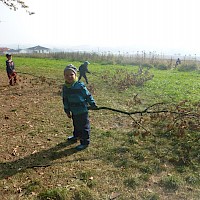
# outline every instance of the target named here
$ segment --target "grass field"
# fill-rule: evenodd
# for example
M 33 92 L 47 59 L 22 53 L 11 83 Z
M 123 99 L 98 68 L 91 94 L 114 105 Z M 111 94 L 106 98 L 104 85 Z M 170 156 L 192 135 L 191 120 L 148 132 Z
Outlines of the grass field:
M 66 65 L 72 63 L 63 59 L 25 58 L 13 57 L 18 73 L 18 85 L 9 87 L 5 68 L 5 58 L 0 56 L 0 104 L 1 108 L 0 117 L 0 194 L 2 200 L 45 200 L 49 199 L 64 200 L 107 200 L 111 199 L 124 200 L 196 200 L 200 199 L 200 124 L 199 120 L 200 106 L 200 75 L 199 71 L 181 72 L 175 69 L 171 70 L 160 70 L 153 68 L 148 71 L 148 76 L 153 75 L 151 79 L 144 81 L 145 76 L 141 75 L 139 85 L 132 84 L 133 74 L 138 73 L 138 66 L 102 65 L 98 63 L 92 63 L 88 66 L 92 74 L 88 74 L 89 83 L 87 86 L 93 95 L 98 106 L 104 106 L 126 112 L 143 111 L 147 108 L 154 113 L 144 113 L 134 114 L 130 116 L 122 113 L 109 110 L 90 110 L 91 132 L 91 145 L 85 150 L 77 152 L 74 147 L 78 144 L 68 144 L 66 140 L 67 136 L 71 135 L 73 128 L 71 120 L 67 118 L 63 110 L 61 91 L 63 80 L 63 70 Z M 73 62 L 74 66 L 79 66 L 81 62 Z M 158 112 L 166 110 L 170 112 Z

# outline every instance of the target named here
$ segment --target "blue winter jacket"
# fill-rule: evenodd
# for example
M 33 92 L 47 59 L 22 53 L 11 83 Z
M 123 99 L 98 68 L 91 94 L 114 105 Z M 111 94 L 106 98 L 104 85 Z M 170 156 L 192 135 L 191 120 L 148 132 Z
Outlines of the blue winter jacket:
M 88 104 L 92 106 L 95 106 L 95 101 L 90 92 L 89 92 L 84 84 L 84 83 L 78 81 L 76 82 L 70 86 L 69 87 L 65 84 L 64 83 L 62 93 L 63 99 L 64 111 L 69 114 L 71 111 L 73 115 L 75 115 L 82 114 L 88 112 Z

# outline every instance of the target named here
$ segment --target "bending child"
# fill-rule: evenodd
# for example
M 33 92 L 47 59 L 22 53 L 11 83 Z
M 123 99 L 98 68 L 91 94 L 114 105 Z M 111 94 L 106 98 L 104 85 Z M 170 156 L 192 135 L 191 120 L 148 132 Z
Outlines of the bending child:
M 78 79 L 80 82 L 80 80 L 83 76 L 85 80 L 88 85 L 88 79 L 86 75 L 86 73 L 90 73 L 88 69 L 88 64 L 91 64 L 87 61 L 85 61 L 79 68 L 80 75 Z
M 84 84 L 84 83 L 78 81 L 77 75 L 77 71 L 76 67 L 71 64 L 64 69 L 64 75 L 65 83 L 63 86 L 63 100 L 64 110 L 68 117 L 72 118 L 74 127 L 73 136 L 68 137 L 68 141 L 73 142 L 77 142 L 78 139 L 80 139 L 80 143 L 81 144 L 76 147 L 77 150 L 82 150 L 88 147 L 88 146 L 90 142 L 90 123 L 88 115 L 88 104 L 93 108 L 97 107 L 94 99 Z

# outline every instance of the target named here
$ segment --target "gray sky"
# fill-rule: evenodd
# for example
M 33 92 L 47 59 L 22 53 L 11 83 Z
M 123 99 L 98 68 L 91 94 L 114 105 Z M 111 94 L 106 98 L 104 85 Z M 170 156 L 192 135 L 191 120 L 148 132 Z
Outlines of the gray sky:
M 171 50 L 175 50 L 180 53 L 185 52 L 189 54 L 200 54 L 200 31 L 199 24 L 200 14 L 199 10 L 200 4 L 200 0 L 26 0 L 30 10 L 36 13 L 33 15 L 28 15 L 24 9 L 19 8 L 18 11 L 12 11 L 1 2 L 0 3 L 0 29 L 1 33 L 0 42 L 0 46 L 13 44 L 22 45 L 39 45 L 47 47 L 63 47 L 79 45 L 89 45 L 101 47 L 104 46 L 110 47 L 129 46 L 134 50 L 139 49 L 150 51 L 156 50 L 165 52 Z

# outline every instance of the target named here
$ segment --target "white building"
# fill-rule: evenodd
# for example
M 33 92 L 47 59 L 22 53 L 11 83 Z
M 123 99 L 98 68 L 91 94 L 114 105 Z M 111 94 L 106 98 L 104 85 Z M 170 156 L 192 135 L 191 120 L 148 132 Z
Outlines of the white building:
M 25 49 L 20 50 L 20 53 L 50 53 L 50 49 L 45 47 L 44 47 L 37 45 L 39 46 L 32 47 Z

